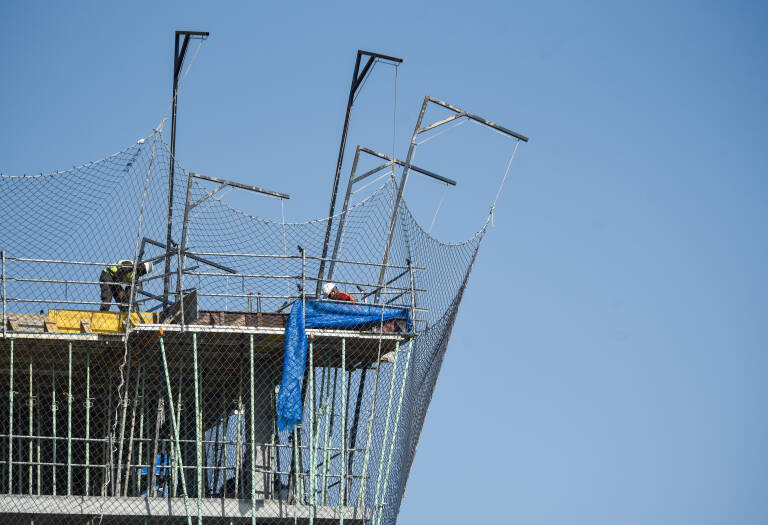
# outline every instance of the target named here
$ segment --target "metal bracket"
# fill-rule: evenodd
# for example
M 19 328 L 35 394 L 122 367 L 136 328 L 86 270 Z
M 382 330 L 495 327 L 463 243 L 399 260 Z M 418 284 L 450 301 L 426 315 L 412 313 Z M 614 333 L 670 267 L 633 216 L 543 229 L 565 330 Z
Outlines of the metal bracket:
M 327 281 L 332 280 L 335 266 L 335 262 L 341 242 L 341 237 L 345 223 L 353 185 L 362 180 L 381 171 L 394 164 L 405 167 L 406 162 L 389 156 L 366 147 L 358 145 L 356 151 L 345 196 L 345 198 L 340 217 L 328 272 Z M 368 171 L 359 176 L 355 176 L 359 158 L 361 153 L 365 153 L 370 155 L 388 161 Z M 410 168 L 415 172 L 448 185 L 456 186 L 456 181 L 442 176 L 430 171 L 411 164 Z M 376 292 L 382 288 L 382 283 L 377 283 Z M 318 284 L 322 287 L 322 283 L 319 279 Z M 370 293 L 364 296 L 369 297 Z

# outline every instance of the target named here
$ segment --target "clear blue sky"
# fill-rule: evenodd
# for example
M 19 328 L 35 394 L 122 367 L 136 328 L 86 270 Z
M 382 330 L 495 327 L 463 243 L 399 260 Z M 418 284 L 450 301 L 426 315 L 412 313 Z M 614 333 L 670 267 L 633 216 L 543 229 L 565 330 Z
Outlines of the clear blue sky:
M 406 58 L 398 73 L 397 152 L 402 157 L 422 98 L 427 92 L 531 136 L 531 142 L 521 147 L 470 283 L 437 387 L 402 507 L 400 523 L 641 524 L 768 524 L 768 385 L 768 324 L 766 223 L 768 219 L 768 78 L 766 71 L 768 9 L 758 3 L 584 2 L 428 3 L 299 3 L 91 2 L 2 2 L 0 10 L 0 173 L 29 174 L 65 168 L 115 152 L 152 131 L 169 103 L 172 33 L 176 28 L 211 31 L 193 67 L 180 102 L 178 156 L 186 168 L 290 193 L 289 219 L 302 220 L 326 214 L 354 52 L 360 47 Z M 502 145 L 490 142 L 499 158 L 481 151 L 470 164 L 451 163 L 440 154 L 424 157 L 425 165 L 460 181 L 448 194 L 434 230 L 438 236 L 458 241 L 480 227 L 503 170 Z M 392 151 L 392 69 L 378 68 L 358 102 L 349 141 Z M 428 224 L 442 189 L 416 182 L 408 195 Z M 274 201 L 241 201 L 248 211 L 274 217 L 280 212 Z

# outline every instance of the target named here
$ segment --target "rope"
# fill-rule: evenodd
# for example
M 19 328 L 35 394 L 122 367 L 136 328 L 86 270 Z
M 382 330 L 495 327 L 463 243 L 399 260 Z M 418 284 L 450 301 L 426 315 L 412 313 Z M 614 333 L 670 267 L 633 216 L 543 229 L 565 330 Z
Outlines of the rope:
M 436 209 L 429 229 L 428 234 L 432 234 L 432 230 L 437 218 L 438 214 L 447 194 L 448 186 L 447 184 L 444 184 L 444 188 L 442 196 L 440 201 Z
M 515 143 L 515 146 L 507 164 L 505 172 L 500 184 L 493 202 L 490 208 L 489 212 L 489 216 L 486 222 L 486 226 L 490 220 L 491 225 L 495 226 L 493 222 L 493 216 L 498 199 L 500 195 L 509 172 L 518 147 L 520 142 L 519 138 Z
M 201 38 L 196 49 L 196 50 L 189 63 L 184 74 L 180 80 L 171 102 L 164 113 L 163 118 L 163 122 L 167 119 L 170 112 L 173 106 L 174 102 L 178 102 L 178 96 L 188 75 L 189 75 L 191 68 L 195 61 L 198 55 L 203 43 L 204 39 Z M 162 121 L 161 123 L 159 127 L 162 127 Z

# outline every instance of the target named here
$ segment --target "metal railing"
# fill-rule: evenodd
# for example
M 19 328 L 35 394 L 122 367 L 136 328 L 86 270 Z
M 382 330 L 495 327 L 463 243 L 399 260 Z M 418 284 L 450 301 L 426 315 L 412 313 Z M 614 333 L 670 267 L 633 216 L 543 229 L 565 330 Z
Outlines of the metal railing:
M 415 325 L 424 321 L 418 315 L 427 311 L 416 304 L 419 296 L 429 291 L 416 286 L 415 273 L 427 269 L 410 265 L 387 265 L 376 262 L 326 258 L 309 255 L 182 251 L 178 249 L 174 255 L 177 265 L 168 274 L 176 279 L 176 289 L 171 295 L 173 303 L 184 309 L 184 297 L 193 291 L 197 294 L 199 310 L 254 313 L 271 312 L 280 313 L 297 299 L 330 300 L 310 292 L 318 281 L 316 266 L 322 263 L 333 263 L 336 269 L 335 285 L 346 288 L 364 304 L 407 308 Z M 9 321 L 14 315 L 35 313 L 43 306 L 101 309 L 106 303 L 101 301 L 98 289 L 106 283 L 87 278 L 86 268 L 105 268 L 114 264 L 109 262 L 14 257 L 1 250 L 0 287 L 2 294 L 2 335 L 6 337 Z M 127 283 L 118 283 L 130 293 L 129 302 L 114 302 L 118 309 L 153 312 L 164 308 L 164 298 L 159 287 L 167 275 L 154 273 Z M 252 271 L 254 267 L 282 265 L 287 262 L 299 267 L 291 272 Z M 377 274 L 383 270 L 393 272 L 394 276 L 379 285 Z M 186 257 L 195 261 L 195 266 L 183 267 Z M 177 323 L 186 324 L 187 316 L 182 312 Z M 12 311 L 12 304 L 29 306 Z M 145 260 L 157 260 L 165 255 L 156 255 Z

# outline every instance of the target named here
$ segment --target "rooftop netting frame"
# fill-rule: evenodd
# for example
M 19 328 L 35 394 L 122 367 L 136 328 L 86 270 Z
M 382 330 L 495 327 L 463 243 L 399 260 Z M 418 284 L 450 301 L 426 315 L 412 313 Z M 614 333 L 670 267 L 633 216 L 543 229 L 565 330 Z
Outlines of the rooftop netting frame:
M 10 520 L 61 523 L 95 518 L 114 523 L 140 518 L 152 522 L 181 521 L 395 523 L 424 421 L 465 288 L 496 203 L 479 231 L 463 243 L 441 243 L 417 222 L 404 200 L 398 201 L 387 264 L 381 264 L 399 187 L 393 171 L 370 195 L 332 218 L 331 239 L 335 239 L 344 215 L 337 255 L 321 259 L 328 219 L 294 223 L 256 218 L 229 205 L 223 196 L 175 163 L 171 248 L 166 250 L 170 153 L 159 130 L 107 158 L 68 170 L 37 176 L 0 176 L 3 328 L 0 346 L 0 390 L 8 393 L 0 403 L 0 513 Z M 285 375 L 284 330 L 290 315 L 301 315 L 309 342 L 299 395 L 302 413 L 297 428 L 279 428 L 277 421 Z M 126 312 L 96 313 L 105 303 L 99 295 L 104 269 L 124 258 L 132 262 Z M 309 325 L 310 307 L 339 307 L 335 314 L 346 315 L 350 305 L 369 304 L 381 319 Z M 356 303 L 343 304 L 315 295 L 319 285 L 331 280 L 356 296 Z M 138 271 L 143 261 L 154 261 L 154 272 L 141 276 Z M 169 283 L 169 303 L 163 304 L 164 279 Z M 171 270 L 163 275 L 166 258 Z

